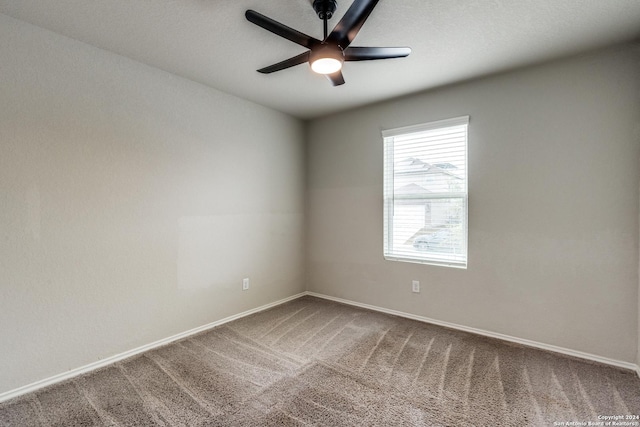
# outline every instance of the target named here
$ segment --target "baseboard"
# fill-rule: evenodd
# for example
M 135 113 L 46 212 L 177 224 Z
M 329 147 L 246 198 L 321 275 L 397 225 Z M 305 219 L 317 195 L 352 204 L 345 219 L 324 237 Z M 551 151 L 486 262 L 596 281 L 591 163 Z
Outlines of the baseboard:
M 136 348 L 89 364 L 15 389 L 0 394 L 0 403 L 63 381 L 92 371 L 109 365 L 133 356 L 165 345 L 170 343 L 210 329 L 232 321 L 273 307 L 306 295 L 306 291 L 238 314 L 168 337 Z
M 349 300 L 308 291 L 304 294 L 311 296 L 385 313 L 445 327 L 466 332 L 498 339 L 540 349 L 584 359 L 633 371 L 640 377 L 640 366 L 632 363 L 621 361 L 579 351 L 543 343 L 484 330 L 452 323 L 394 310 Z
M 232 321 L 276 306 L 301 297 L 307 295 L 367 309 L 449 328 L 502 340 L 601 363 L 635 371 L 640 378 L 640 366 L 632 363 L 617 360 L 543 343 L 461 325 L 403 312 L 309 291 L 300 293 L 235 315 L 234 315 L 133 349 L 86 365 L 0 394 L 0 403 L 95 370 L 136 355 L 188 337 Z

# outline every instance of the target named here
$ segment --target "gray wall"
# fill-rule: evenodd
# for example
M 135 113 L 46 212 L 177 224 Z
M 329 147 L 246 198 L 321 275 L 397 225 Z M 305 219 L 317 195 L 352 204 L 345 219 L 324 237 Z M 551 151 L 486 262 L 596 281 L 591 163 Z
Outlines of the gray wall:
M 0 278 L 0 393 L 303 291 L 304 284 L 304 126 L 298 120 L 127 59 L 0 15 Z M 241 292 L 242 277 L 251 277 L 251 290 Z
M 307 288 L 316 292 L 633 363 L 638 350 L 638 198 L 640 135 L 640 55 L 637 47 L 622 47 L 517 71 L 388 102 L 312 121 L 308 130 L 308 235 Z M 382 129 L 427 122 L 470 114 L 469 141 L 469 262 L 466 270 L 388 261 L 382 257 Z M 421 280 L 422 293 L 411 294 L 411 279 Z

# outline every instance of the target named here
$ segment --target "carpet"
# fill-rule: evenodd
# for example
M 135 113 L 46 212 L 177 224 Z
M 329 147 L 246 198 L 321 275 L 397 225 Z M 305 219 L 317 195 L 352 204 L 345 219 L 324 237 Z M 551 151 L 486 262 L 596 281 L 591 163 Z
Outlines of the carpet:
M 633 372 L 458 331 L 306 296 L 59 384 L 0 404 L 0 426 L 535 426 L 582 425 L 604 421 L 601 416 L 640 415 L 640 380 Z

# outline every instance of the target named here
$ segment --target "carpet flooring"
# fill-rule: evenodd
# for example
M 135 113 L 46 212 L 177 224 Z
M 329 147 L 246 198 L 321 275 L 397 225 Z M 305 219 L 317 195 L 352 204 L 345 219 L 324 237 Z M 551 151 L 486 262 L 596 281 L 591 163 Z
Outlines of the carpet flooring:
M 599 421 L 599 416 L 640 415 L 640 379 L 632 372 L 470 334 L 307 296 L 123 361 L 94 372 L 0 404 L 0 426 L 396 426 L 530 426 L 585 425 Z

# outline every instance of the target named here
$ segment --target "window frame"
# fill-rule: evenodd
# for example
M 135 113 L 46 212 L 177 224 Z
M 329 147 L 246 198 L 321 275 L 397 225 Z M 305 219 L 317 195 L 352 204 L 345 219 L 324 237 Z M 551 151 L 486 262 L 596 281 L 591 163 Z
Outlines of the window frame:
M 466 269 L 468 265 L 468 234 L 469 223 L 468 206 L 469 134 L 469 115 L 386 130 L 382 130 L 383 147 L 383 255 L 385 260 L 415 263 Z M 410 256 L 393 252 L 393 215 L 396 196 L 394 189 L 394 174 L 395 166 L 393 138 L 411 134 L 446 128 L 455 126 L 466 126 L 465 139 L 465 152 L 464 191 L 449 193 L 435 193 L 430 196 L 423 196 L 419 199 L 462 199 L 464 204 L 463 215 L 463 223 L 464 261 L 457 261 L 447 260 L 427 253 L 420 256 Z

